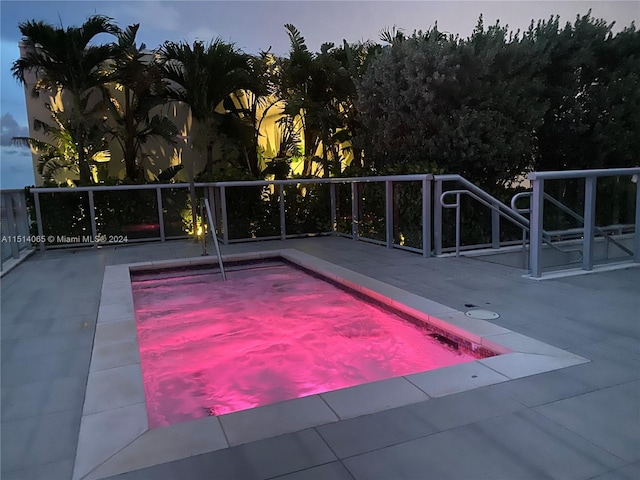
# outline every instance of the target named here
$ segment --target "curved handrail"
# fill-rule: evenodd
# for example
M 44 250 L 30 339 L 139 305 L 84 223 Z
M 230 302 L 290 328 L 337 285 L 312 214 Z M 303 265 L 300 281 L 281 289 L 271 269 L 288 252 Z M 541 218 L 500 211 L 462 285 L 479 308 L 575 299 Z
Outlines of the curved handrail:
M 495 211 L 502 217 L 510 221 L 516 225 L 524 229 L 529 230 L 528 220 L 526 223 L 516 218 L 512 218 L 491 202 L 486 201 L 482 198 L 471 191 L 466 189 L 462 189 L 458 190 L 449 190 L 441 194 L 440 201 L 441 205 L 446 208 L 454 208 L 459 207 L 459 203 L 453 204 L 447 204 L 444 200 L 445 197 L 450 194 L 465 194 L 473 198 L 482 204 Z
M 547 193 L 543 193 L 543 198 L 584 225 L 584 217 L 583 217 L 555 198 Z M 630 256 L 634 255 L 633 251 L 632 251 L 609 235 L 602 229 L 600 227 L 594 226 L 594 230 L 602 236 L 607 241 L 613 244 Z M 516 209 L 515 204 L 518 199 L 532 196 L 532 192 L 520 192 L 512 197 L 511 201 L 511 205 L 513 209 L 521 213 L 530 213 L 530 208 L 524 209 Z
M 485 201 L 494 205 L 497 209 L 513 219 L 529 228 L 530 224 L 529 220 L 515 211 L 505 204 L 468 180 L 457 174 L 447 174 L 445 175 L 435 175 L 433 179 L 443 181 L 456 181 L 466 187 L 466 189 L 474 193 L 478 196 L 485 199 Z
M 513 210 L 519 213 L 530 213 L 531 210 L 530 207 L 526 208 L 517 208 L 516 205 L 517 200 L 521 198 L 530 198 L 532 194 L 532 192 L 521 192 L 514 195 L 511 200 L 510 205 Z
M 473 198 L 480 203 L 497 212 L 502 217 L 510 221 L 527 232 L 530 232 L 530 225 L 528 220 L 518 213 L 511 209 L 501 202 L 474 185 L 474 187 L 482 192 L 484 197 L 491 198 L 490 202 L 477 195 L 472 191 L 466 189 L 450 190 L 442 193 L 439 200 L 441 205 L 445 208 L 455 208 L 459 209 L 459 195 L 465 194 Z M 579 258 L 575 261 L 581 261 L 583 254 L 582 249 L 564 249 L 559 247 L 552 242 L 546 233 L 543 236 L 543 242 L 561 253 L 570 253 L 575 252 L 579 253 Z M 456 194 L 457 199 L 455 204 L 445 203 L 445 197 L 452 194 Z M 456 225 L 456 253 L 459 254 L 459 225 Z M 507 209 L 517 215 L 509 215 L 500 208 L 500 206 Z M 455 219 L 459 223 L 459 216 Z M 465 182 L 470 183 L 464 178 Z

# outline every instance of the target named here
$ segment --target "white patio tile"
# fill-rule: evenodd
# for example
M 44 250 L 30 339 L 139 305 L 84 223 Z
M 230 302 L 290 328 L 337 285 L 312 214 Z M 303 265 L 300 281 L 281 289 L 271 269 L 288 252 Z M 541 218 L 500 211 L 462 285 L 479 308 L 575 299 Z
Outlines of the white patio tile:
M 320 395 L 337 415 L 342 419 L 354 417 L 427 400 L 429 396 L 403 377 L 398 377 L 390 379 L 374 382 L 343 389 L 327 392 Z
M 338 417 L 318 395 L 286 401 L 220 416 L 220 420 L 228 441 L 231 446 L 271 437 L 337 421 Z
M 112 456 L 145 432 L 148 428 L 145 403 L 140 403 L 121 408 L 112 409 L 91 415 L 82 416 L 73 476 L 73 480 L 80 480 Z
M 490 385 L 506 381 L 510 379 L 505 376 L 481 364 L 477 361 L 475 361 L 406 376 L 405 378 L 432 397 L 438 397 L 469 390 L 483 386 Z
M 586 359 L 574 356 L 562 357 L 534 354 L 513 352 L 509 354 L 497 356 L 479 360 L 479 362 L 502 374 L 510 379 L 515 379 L 576 365 L 588 362 Z
M 217 417 L 209 417 L 184 423 L 149 430 L 128 445 L 87 476 L 85 480 L 95 480 L 155 465 L 229 447 Z

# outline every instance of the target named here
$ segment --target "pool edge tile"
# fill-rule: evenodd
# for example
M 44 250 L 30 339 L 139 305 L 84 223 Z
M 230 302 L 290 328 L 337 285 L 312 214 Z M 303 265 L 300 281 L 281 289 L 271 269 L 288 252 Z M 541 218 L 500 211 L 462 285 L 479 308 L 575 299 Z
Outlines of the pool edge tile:
M 508 349 L 509 352 L 524 353 L 543 355 L 567 358 L 583 359 L 583 357 L 534 339 L 516 332 L 512 332 L 485 336 L 482 339 L 482 345 L 490 349 L 495 350 L 502 348 Z
M 129 280 L 129 272 L 130 266 L 127 264 L 118 264 L 116 265 L 109 265 L 105 266 L 103 277 L 103 285 L 111 283 L 127 281 Z
M 138 342 L 130 338 L 125 340 L 100 343 L 94 342 L 89 371 L 94 372 L 102 371 L 134 364 L 141 364 Z
M 129 301 L 119 304 L 115 303 L 105 304 L 100 304 L 98 311 L 97 323 L 107 323 L 111 322 L 135 319 L 135 314 L 133 300 L 132 296 L 129 304 Z
M 338 421 L 338 417 L 318 395 L 309 396 L 280 402 L 220 416 L 220 423 L 230 446 L 238 445 L 272 437 Z
M 585 363 L 591 361 L 581 357 L 573 356 L 554 356 L 529 353 L 514 352 L 507 354 L 483 359 L 478 362 L 505 376 L 510 379 L 516 379 L 531 376 Z
M 229 447 L 225 437 L 218 417 L 208 417 L 188 422 L 148 430 L 88 474 L 83 480 L 95 480 L 161 464 L 223 449 Z M 180 438 L 181 442 L 176 442 L 175 438 Z
M 135 341 L 137 344 L 137 328 L 135 319 L 129 319 L 117 321 L 97 323 L 94 338 L 94 346 L 120 342 L 123 341 Z
M 93 414 L 82 416 L 74 465 L 72 480 L 81 480 L 88 476 L 91 472 L 148 430 L 148 423 L 146 415 L 146 405 L 142 403 L 108 410 Z M 109 431 L 109 435 L 104 434 Z
M 389 379 L 372 382 L 332 391 L 321 393 L 320 396 L 338 416 L 342 420 L 356 417 L 425 401 L 431 397 L 404 377 L 394 377 Z
M 439 397 L 471 390 L 482 387 L 504 382 L 510 380 L 508 377 L 483 364 L 476 360 L 474 361 L 405 376 L 406 379 L 433 398 Z
M 140 364 L 133 363 L 128 365 L 107 369 L 90 371 L 88 378 L 83 409 L 83 416 L 133 405 L 145 402 L 145 396 L 142 373 Z

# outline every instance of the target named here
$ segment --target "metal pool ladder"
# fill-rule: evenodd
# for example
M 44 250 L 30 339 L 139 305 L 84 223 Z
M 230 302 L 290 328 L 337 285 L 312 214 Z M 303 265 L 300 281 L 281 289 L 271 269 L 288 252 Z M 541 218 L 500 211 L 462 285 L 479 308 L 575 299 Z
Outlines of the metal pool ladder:
M 200 204 L 200 208 L 201 218 L 204 218 L 204 210 L 206 209 L 207 218 L 207 222 L 211 231 L 221 274 L 223 281 L 226 281 L 226 275 L 218 242 L 216 229 L 211 210 L 209 203 L 206 198 L 201 198 Z M 206 232 L 203 232 L 202 238 L 203 250 L 203 255 L 206 255 Z

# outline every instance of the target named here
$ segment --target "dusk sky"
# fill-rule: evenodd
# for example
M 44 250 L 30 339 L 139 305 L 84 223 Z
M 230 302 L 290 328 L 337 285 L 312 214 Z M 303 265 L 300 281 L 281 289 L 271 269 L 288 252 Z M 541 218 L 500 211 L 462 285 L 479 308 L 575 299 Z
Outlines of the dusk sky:
M 21 22 L 34 19 L 65 26 L 80 25 L 89 15 L 102 14 L 111 17 L 121 28 L 133 23 L 141 23 L 138 40 L 153 49 L 167 40 L 192 42 L 196 38 L 205 41 L 218 37 L 233 42 L 247 53 L 257 53 L 270 47 L 274 54 L 287 54 L 288 41 L 283 24 L 292 23 L 302 32 L 311 51 L 318 51 L 323 42 L 341 43 L 343 39 L 352 42 L 369 39 L 377 40 L 381 30 L 395 25 L 408 33 L 421 29 L 426 30 L 437 22 L 441 31 L 469 36 L 482 12 L 486 26 L 498 20 L 513 30 L 527 28 L 532 20 L 545 19 L 558 13 L 562 22 L 575 20 L 576 15 L 586 13 L 590 8 L 594 17 L 616 22 L 616 31 L 640 20 L 640 2 L 636 1 L 462 1 L 292 1 L 134 1 L 10 1 L 0 0 L 1 63 L 0 92 L 1 103 L 0 188 L 20 188 L 34 183 L 30 150 L 10 146 L 12 136 L 28 135 L 27 119 L 23 89 L 10 74 L 11 63 L 19 56 L 18 45 L 21 36 L 17 26 Z

